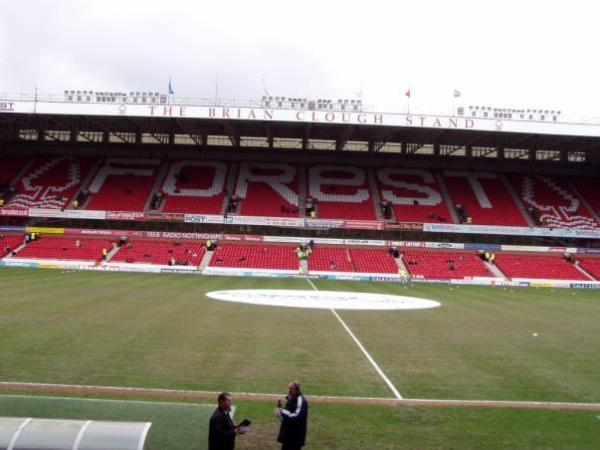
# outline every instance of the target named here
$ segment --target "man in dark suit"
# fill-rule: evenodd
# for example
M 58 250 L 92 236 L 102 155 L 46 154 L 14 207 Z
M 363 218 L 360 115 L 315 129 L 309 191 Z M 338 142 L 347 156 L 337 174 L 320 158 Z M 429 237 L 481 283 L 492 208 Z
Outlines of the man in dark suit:
M 275 412 L 281 422 L 280 429 L 277 441 L 282 444 L 281 450 L 300 450 L 305 444 L 307 431 L 308 411 L 308 403 L 300 390 L 300 386 L 298 382 L 294 381 L 288 384 L 288 394 L 286 397 L 286 403 L 285 407 L 278 406 Z
M 234 450 L 235 446 L 235 439 L 237 435 L 245 433 L 245 428 L 241 426 L 235 426 L 230 415 L 232 401 L 230 393 L 223 392 L 218 395 L 218 406 L 211 417 L 209 424 L 209 450 Z

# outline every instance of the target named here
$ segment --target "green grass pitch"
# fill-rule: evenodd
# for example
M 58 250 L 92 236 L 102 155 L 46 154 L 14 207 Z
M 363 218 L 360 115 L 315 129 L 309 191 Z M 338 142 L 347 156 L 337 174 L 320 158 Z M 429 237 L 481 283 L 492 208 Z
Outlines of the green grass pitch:
M 392 397 L 392 393 L 330 311 L 234 304 L 206 298 L 205 292 L 226 289 L 314 289 L 305 279 L 239 278 L 4 269 L 0 270 L 0 381 L 48 383 L 283 394 L 289 380 L 299 379 L 307 396 Z M 600 403 L 600 334 L 600 292 L 580 290 L 484 287 L 312 280 L 317 289 L 409 295 L 441 301 L 441 308 L 416 311 L 337 311 L 404 398 Z M 384 407 L 312 403 L 309 448 L 596 448 L 600 446 L 600 423 L 597 412 L 467 408 Z M 239 439 L 237 448 L 276 448 L 273 435 L 276 430 L 270 402 L 238 400 L 239 413 L 254 420 L 252 433 Z M 178 417 L 187 415 L 174 407 L 171 420 L 156 419 L 149 437 L 176 449 L 205 448 L 205 436 L 192 435 L 181 442 L 185 433 L 177 430 Z M 43 416 L 45 409 L 34 402 L 22 412 L 6 397 L 0 403 L 0 415 Z M 142 417 L 134 419 L 116 413 L 107 420 L 147 420 Z M 197 418 L 199 434 L 205 433 L 205 417 Z M 90 407 L 82 418 L 93 419 L 95 406 Z M 57 415 L 70 407 L 53 409 Z

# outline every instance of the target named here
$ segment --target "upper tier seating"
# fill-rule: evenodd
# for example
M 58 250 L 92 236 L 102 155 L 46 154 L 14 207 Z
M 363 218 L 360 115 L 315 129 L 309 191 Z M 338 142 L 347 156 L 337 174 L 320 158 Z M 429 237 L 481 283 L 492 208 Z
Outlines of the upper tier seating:
M 253 163 L 245 162 L 240 164 L 234 195 L 240 199 L 240 208 L 238 212 L 240 215 L 253 216 L 280 217 L 298 217 L 298 169 L 294 165 L 279 163 Z
M 403 252 L 403 261 L 412 277 L 421 277 L 435 279 L 459 279 L 469 277 L 490 277 L 494 276 L 489 269 L 477 254 L 466 252 L 453 251 L 451 252 L 415 251 L 409 250 Z
M 95 176 L 88 189 L 91 195 L 85 209 L 92 210 L 117 211 L 143 211 L 150 196 L 160 162 L 158 159 L 146 159 L 108 158 Z
M 566 261 L 563 257 L 558 255 L 554 256 L 522 255 L 496 253 L 495 264 L 509 278 L 551 279 L 564 280 L 590 280 L 582 273 L 571 263 Z
M 510 179 L 517 193 L 521 198 L 526 208 L 531 208 L 541 216 L 544 225 L 556 228 L 596 228 L 598 225 L 587 209 L 568 185 L 564 179 L 545 175 L 511 175 Z
M 77 158 L 65 156 L 58 157 L 40 157 L 35 160 L 15 185 L 17 193 L 7 205 L 18 207 L 33 207 L 59 209 L 68 207 L 70 201 L 79 189 L 82 182 L 87 176 L 95 163 L 95 158 Z
M 218 244 L 210 260 L 209 267 L 249 268 L 254 269 L 293 270 L 298 270 L 299 266 L 299 262 L 293 246 L 255 245 Z
M 225 163 L 209 161 L 178 161 L 172 163 L 160 191 L 163 193 L 163 206 L 158 208 L 165 212 L 200 214 L 213 214 L 217 215 L 222 213 L 224 199 L 225 185 L 227 179 L 228 167 Z
M 596 280 L 600 280 L 600 258 L 584 257 L 578 258 L 580 262 L 580 267 L 582 268 L 595 278 Z
M 3 157 L 0 157 L 0 194 L 3 188 L 8 186 L 9 184 L 23 168 L 29 161 L 29 157 L 21 156 L 7 156 Z
M 378 187 L 381 200 L 391 203 L 397 222 L 453 222 L 447 206 L 443 199 L 440 188 L 432 172 L 419 169 L 386 168 L 377 170 Z
M 137 239 L 130 239 L 125 244 L 121 245 L 116 253 L 110 258 L 110 262 L 142 263 L 164 265 L 185 265 L 198 266 L 204 255 L 205 249 L 202 243 L 191 241 L 176 242 L 168 241 L 156 241 Z
M 581 177 L 571 177 L 570 180 L 575 186 L 579 192 L 588 203 L 596 214 L 596 215 L 600 215 L 600 177 Z
M 454 204 L 459 204 L 463 206 L 468 214 L 472 219 L 472 224 L 478 224 L 508 226 L 528 226 L 527 222 L 498 174 L 486 172 L 444 171 L 444 178 L 446 186 Z
M 112 242 L 107 239 L 89 239 L 58 237 L 44 235 L 38 239 L 30 242 L 17 253 L 13 258 L 45 259 L 64 260 L 93 261 L 100 261 L 103 256 L 103 249 L 111 250 L 112 246 Z
M 366 173 L 364 169 L 354 166 L 317 165 L 309 168 L 308 175 L 308 191 L 307 196 L 315 200 L 317 219 L 333 219 L 366 220 L 373 221 L 377 220 L 373 198 L 370 191 Z

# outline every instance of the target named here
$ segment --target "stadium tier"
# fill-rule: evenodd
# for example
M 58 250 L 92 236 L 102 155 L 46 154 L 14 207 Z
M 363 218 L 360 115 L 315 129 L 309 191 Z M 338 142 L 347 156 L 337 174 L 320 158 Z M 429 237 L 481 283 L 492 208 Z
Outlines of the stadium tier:
M 516 191 L 528 210 L 539 223 L 551 227 L 558 227 L 590 229 L 599 225 L 593 216 L 593 212 L 589 211 L 572 189 L 568 181 L 564 176 L 560 178 L 549 175 L 513 175 L 510 178 Z
M 309 271 L 345 272 L 356 272 L 356 268 L 349 249 L 343 248 L 334 248 L 317 246 L 310 255 L 308 261 Z
M 403 252 L 403 263 L 412 277 L 431 279 L 460 279 L 470 277 L 490 277 L 494 276 L 492 272 L 477 254 L 464 252 L 453 252 L 415 251 L 409 250 Z
M 239 199 L 239 208 L 228 212 L 237 213 L 241 215 L 276 217 L 281 216 L 288 217 L 292 215 L 298 216 L 299 209 L 298 192 L 298 170 L 294 165 L 263 162 L 264 163 L 241 163 L 235 185 L 234 198 Z
M 166 212 L 197 214 L 222 214 L 224 200 L 227 191 L 225 185 L 229 172 L 229 166 L 223 162 L 209 161 L 195 161 L 183 160 L 170 163 L 166 177 L 159 191 L 162 195 L 162 200 L 159 196 L 154 209 Z
M 554 280 L 573 280 L 590 281 L 591 278 L 579 271 L 573 263 L 566 261 L 561 255 L 551 256 L 539 256 L 506 254 L 500 253 L 496 255 L 495 263 L 502 272 L 509 278 L 535 279 Z
M 280 270 L 290 270 L 297 271 L 299 266 L 298 259 L 293 246 L 257 245 L 244 245 L 220 244 L 214 251 L 208 267 L 246 268 Z
M 1 174 L 6 180 L 4 188 L 5 205 L 13 207 L 33 207 L 55 209 L 76 208 L 85 210 L 141 212 L 152 211 L 171 213 L 281 217 L 311 217 L 326 219 L 428 223 L 470 223 L 479 225 L 560 227 L 590 229 L 598 228 L 595 209 L 600 207 L 600 198 L 593 178 L 570 179 L 547 175 L 530 175 L 469 171 L 436 171 L 395 167 L 373 168 L 348 165 L 300 165 L 264 162 L 259 163 L 185 160 L 161 160 L 153 158 L 110 158 L 98 159 L 65 157 L 5 158 Z
M 580 196 L 586 200 L 591 209 L 595 212 L 596 216 L 600 216 L 600 182 L 598 178 L 586 177 L 570 177 L 569 180 L 575 188 L 579 192 Z
M 445 201 L 441 189 L 433 172 L 419 169 L 384 168 L 377 171 L 378 187 L 381 200 L 389 202 L 392 208 L 396 221 L 401 222 L 453 222 L 448 205 Z
M 376 220 L 375 205 L 373 199 L 373 194 L 369 187 L 367 172 L 365 169 L 353 166 L 336 166 L 319 165 L 310 167 L 308 172 L 309 184 L 308 198 L 315 201 L 316 217 L 324 219 Z
M 389 252 L 382 249 L 363 249 L 351 248 L 349 251 L 351 257 L 354 262 L 357 272 L 366 273 L 397 274 L 399 269 L 398 265 Z
M 16 178 L 20 171 L 23 170 L 30 161 L 30 158 L 25 156 L 7 156 L 0 158 L 0 193 L 5 188 L 11 185 L 11 181 Z
M 463 208 L 465 216 L 461 222 L 467 222 L 469 217 L 474 224 L 520 226 L 529 226 L 523 212 L 519 208 L 511 191 L 511 187 L 506 184 L 503 176 L 495 173 L 487 172 L 443 171 L 444 180 L 455 207 L 459 205 Z
M 14 185 L 15 193 L 7 204 L 14 207 L 31 207 L 60 209 L 68 206 L 79 189 L 82 182 L 88 175 L 95 163 L 96 159 L 65 156 L 57 157 L 37 157 L 29 164 L 23 174 Z
M 157 241 L 149 240 L 134 239 L 125 241 L 110 258 L 110 262 L 134 263 L 179 266 L 198 266 L 204 255 L 205 249 L 201 242 L 183 241 Z
M 10 254 L 19 246 L 23 243 L 23 236 L 12 235 L 8 235 L 0 234 L 0 258 Z
M 101 166 L 87 189 L 90 193 L 90 198 L 85 208 L 91 210 L 136 211 L 145 211 L 155 180 L 160 160 L 154 159 L 142 159 L 108 158 Z
M 47 235 L 35 240 L 29 242 L 17 251 L 12 257 L 18 259 L 66 260 L 87 261 L 100 262 L 103 257 L 103 250 L 110 250 L 113 246 L 113 241 L 106 239 L 88 239 L 57 237 Z
M 580 267 L 588 273 L 597 280 L 600 280 L 600 258 L 581 257 L 579 259 L 580 263 Z

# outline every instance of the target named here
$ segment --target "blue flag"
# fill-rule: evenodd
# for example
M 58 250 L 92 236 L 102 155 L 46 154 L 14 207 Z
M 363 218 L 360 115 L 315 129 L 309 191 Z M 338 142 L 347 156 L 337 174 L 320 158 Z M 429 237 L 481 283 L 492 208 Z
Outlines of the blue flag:
M 168 89 L 168 93 L 169 95 L 173 95 L 174 93 L 172 86 L 171 80 L 169 77 Z

